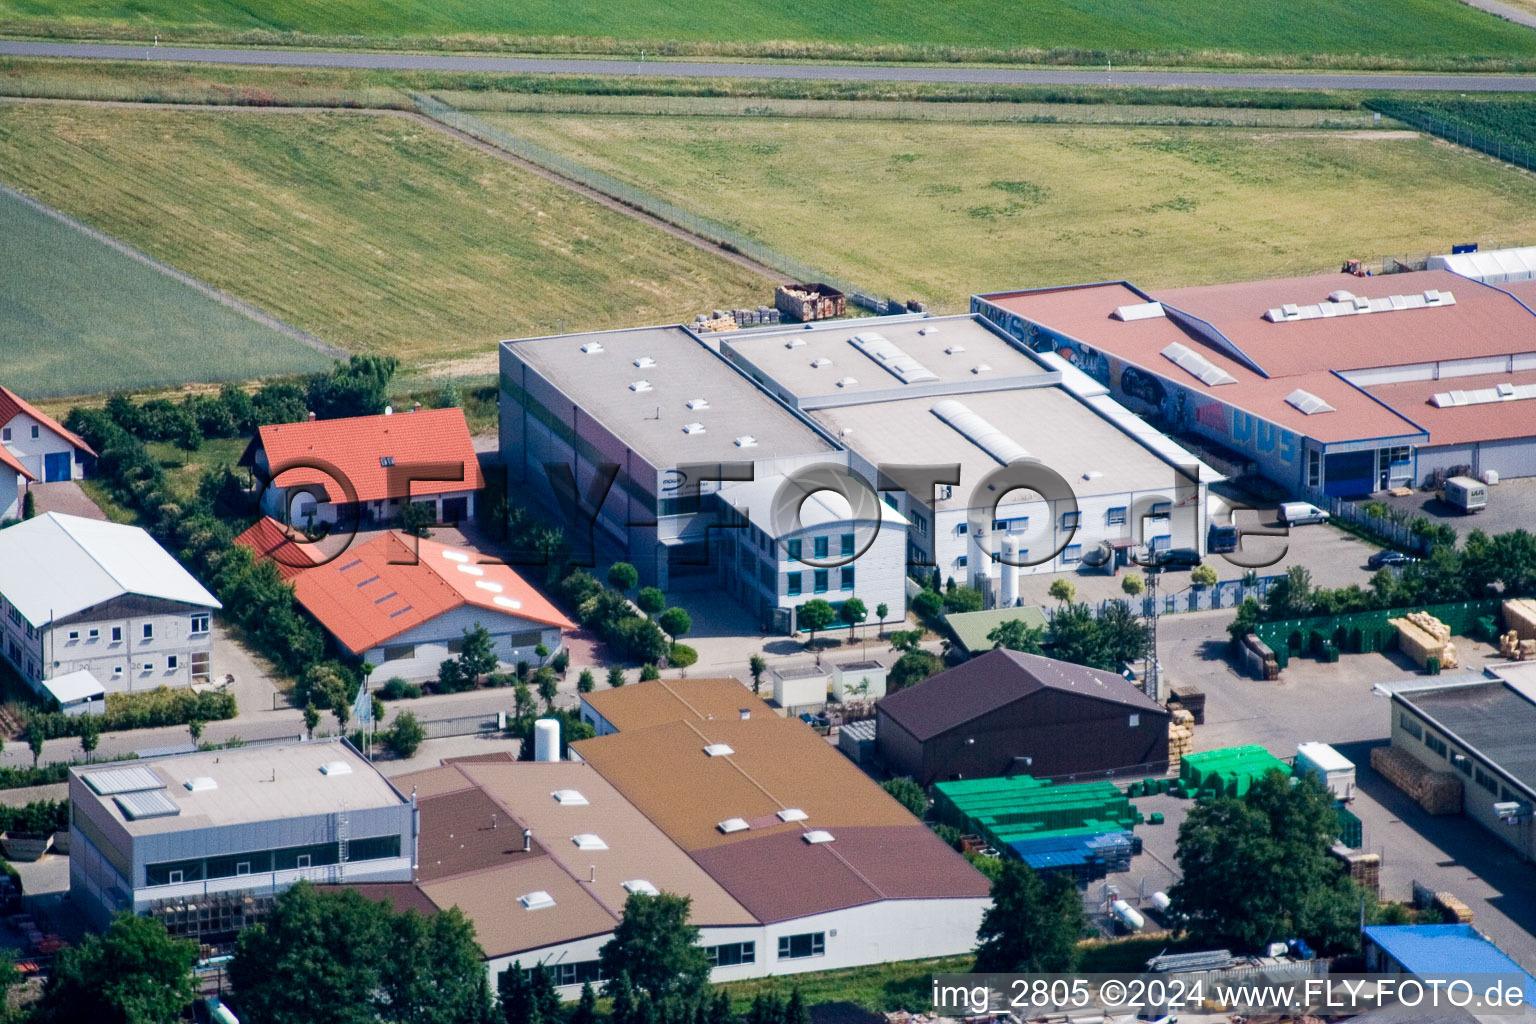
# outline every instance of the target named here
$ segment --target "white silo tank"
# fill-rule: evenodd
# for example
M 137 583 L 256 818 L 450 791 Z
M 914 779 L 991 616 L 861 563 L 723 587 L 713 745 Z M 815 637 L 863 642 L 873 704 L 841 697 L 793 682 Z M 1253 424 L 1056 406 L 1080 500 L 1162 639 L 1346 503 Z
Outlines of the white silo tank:
M 560 758 L 560 723 L 554 719 L 539 719 L 534 724 L 534 760 L 538 762 L 558 762 Z
M 1117 919 L 1130 931 L 1140 930 L 1145 924 L 1145 918 L 1124 899 L 1116 899 L 1111 906 L 1111 913 Z
M 1159 913 L 1166 914 L 1171 910 L 1171 899 L 1162 891 L 1155 891 L 1151 897 L 1151 902 L 1153 906 Z
M 1018 602 L 1018 569 L 1016 565 L 1019 547 L 1017 538 L 1009 534 L 1005 534 L 1002 539 L 1001 546 L 1002 561 L 1001 566 L 1001 607 L 1012 607 Z

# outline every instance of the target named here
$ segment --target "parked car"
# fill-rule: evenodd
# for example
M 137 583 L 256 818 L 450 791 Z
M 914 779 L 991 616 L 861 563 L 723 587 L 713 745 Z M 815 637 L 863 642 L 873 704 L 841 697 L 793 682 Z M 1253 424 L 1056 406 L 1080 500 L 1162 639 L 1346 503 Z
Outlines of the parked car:
M 1154 567 L 1164 570 L 1189 570 L 1201 564 L 1202 556 L 1195 548 L 1171 548 L 1151 552 L 1147 561 Z
M 1288 502 L 1280 504 L 1281 520 L 1288 526 L 1327 522 L 1330 517 L 1329 513 L 1315 505 L 1305 502 Z
M 1372 569 L 1377 569 L 1388 567 L 1402 566 L 1416 561 L 1416 559 L 1400 551 L 1388 549 L 1376 552 L 1368 558 L 1368 566 Z

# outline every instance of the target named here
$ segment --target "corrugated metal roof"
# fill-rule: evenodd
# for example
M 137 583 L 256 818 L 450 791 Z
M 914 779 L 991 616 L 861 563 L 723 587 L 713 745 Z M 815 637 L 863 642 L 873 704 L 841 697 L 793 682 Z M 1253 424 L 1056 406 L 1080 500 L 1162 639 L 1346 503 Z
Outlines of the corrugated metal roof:
M 1468 924 L 1425 924 L 1421 925 L 1371 926 L 1364 930 L 1365 936 L 1409 972 L 1429 976 L 1446 976 L 1470 974 L 1499 974 L 1524 976 L 1527 1003 L 1536 998 L 1536 981 L 1495 944 Z
M 144 530 L 136 527 L 49 512 L 0 532 L 0 592 L 36 627 L 124 595 L 136 595 L 216 609 L 222 605 Z
M 43 681 L 44 686 L 62 705 L 73 701 L 86 700 L 104 696 L 104 687 L 89 670 L 83 669 Z
M 180 815 L 180 806 L 161 789 L 123 793 L 115 796 L 114 800 L 126 818 L 133 820 L 173 816 Z
M 151 768 L 143 766 L 107 769 L 85 773 L 82 778 L 97 794 L 106 796 L 139 791 L 164 789 L 166 784 Z

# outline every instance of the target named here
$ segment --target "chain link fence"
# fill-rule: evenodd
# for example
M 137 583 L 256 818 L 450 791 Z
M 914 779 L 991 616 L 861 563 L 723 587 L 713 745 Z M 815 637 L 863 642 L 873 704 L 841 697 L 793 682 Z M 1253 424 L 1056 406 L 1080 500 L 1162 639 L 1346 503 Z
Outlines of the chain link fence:
M 1496 139 L 1457 124 L 1437 118 L 1422 111 L 1393 103 L 1379 108 L 1388 116 L 1456 144 L 1473 149 L 1528 170 L 1536 170 L 1536 151 L 1501 139 Z
M 704 239 L 799 281 L 827 283 L 849 295 L 861 290 L 857 286 L 788 255 L 714 219 L 696 213 L 534 143 L 444 103 L 435 96 L 417 93 L 411 95 L 421 113 L 462 133 Z

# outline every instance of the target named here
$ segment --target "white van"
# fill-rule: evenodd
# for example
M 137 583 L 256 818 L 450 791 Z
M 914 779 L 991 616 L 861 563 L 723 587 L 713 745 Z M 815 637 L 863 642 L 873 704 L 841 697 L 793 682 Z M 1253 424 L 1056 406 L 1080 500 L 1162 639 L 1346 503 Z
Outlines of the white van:
M 1288 526 L 1327 522 L 1331 516 L 1328 512 L 1312 504 L 1305 502 L 1287 502 L 1281 504 L 1280 508 L 1282 521 Z

